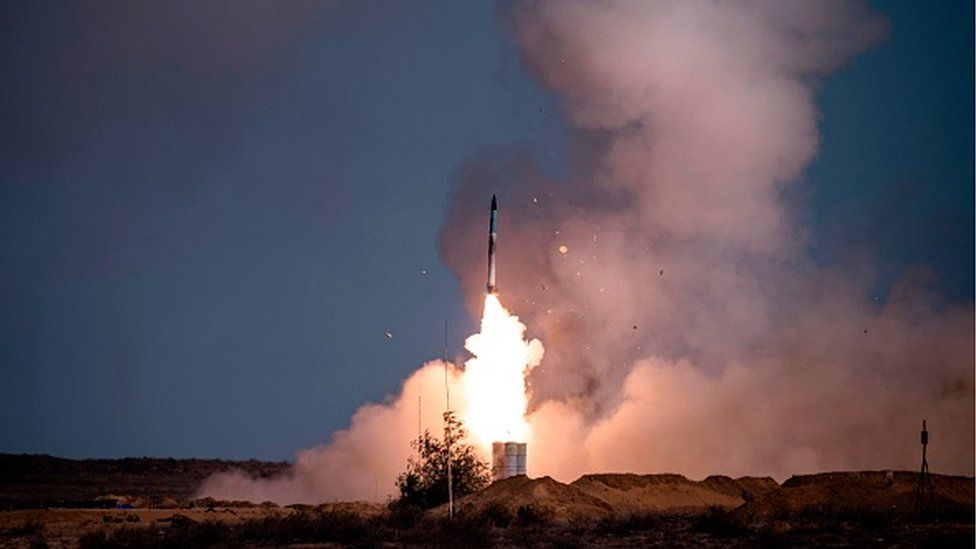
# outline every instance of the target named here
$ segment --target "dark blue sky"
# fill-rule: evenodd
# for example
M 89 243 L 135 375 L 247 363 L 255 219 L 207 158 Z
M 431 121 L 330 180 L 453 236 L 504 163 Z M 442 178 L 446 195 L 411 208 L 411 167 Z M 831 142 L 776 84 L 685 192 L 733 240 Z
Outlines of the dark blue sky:
M 439 261 L 434 245 L 457 166 L 490 146 L 523 146 L 556 172 L 565 162 L 566 129 L 559 117 L 556 98 L 540 91 L 521 65 L 515 48 L 491 5 L 477 2 L 404 3 L 342 2 L 316 4 L 248 3 L 8 3 L 3 4 L 0 62 L 5 84 L 0 95 L 0 370 L 0 451 L 83 456 L 151 455 L 286 458 L 346 425 L 355 407 L 394 391 L 406 374 L 443 351 L 443 319 L 449 318 L 454 349 L 475 324 L 464 312 L 457 285 Z M 867 254 L 889 279 L 910 264 L 932 265 L 949 300 L 973 300 L 973 8 L 971 2 L 875 2 L 891 21 L 889 40 L 825 82 L 821 91 L 823 150 L 798 187 L 813 229 L 811 252 L 823 263 L 848 266 Z

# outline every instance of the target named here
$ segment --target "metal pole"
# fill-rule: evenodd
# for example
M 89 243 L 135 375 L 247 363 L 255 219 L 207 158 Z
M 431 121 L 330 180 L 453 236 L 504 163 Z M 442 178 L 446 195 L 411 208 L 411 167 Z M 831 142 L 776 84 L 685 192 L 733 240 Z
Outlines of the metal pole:
M 445 425 L 445 439 L 447 454 L 447 480 L 449 503 L 449 518 L 453 519 L 454 514 L 453 493 L 453 483 L 451 451 L 450 439 L 448 435 L 447 425 Z M 450 413 L 450 396 L 449 383 L 448 360 L 448 323 L 445 317 L 444 326 L 444 364 L 446 405 L 447 413 Z

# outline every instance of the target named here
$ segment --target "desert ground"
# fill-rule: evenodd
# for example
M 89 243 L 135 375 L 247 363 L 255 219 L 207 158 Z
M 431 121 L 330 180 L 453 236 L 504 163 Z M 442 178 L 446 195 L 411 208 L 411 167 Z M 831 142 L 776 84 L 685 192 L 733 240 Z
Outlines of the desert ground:
M 0 455 L 0 545 L 8 547 L 129 547 L 404 546 L 577 547 L 581 546 L 740 547 L 769 546 L 896 547 L 973 547 L 974 537 L 974 478 L 933 474 L 933 493 L 921 517 L 915 507 L 916 473 L 896 471 L 836 472 L 795 476 L 780 484 L 771 478 L 711 476 L 697 481 L 673 474 L 592 474 L 567 484 L 548 478 L 512 477 L 457 501 L 457 516 L 450 521 L 445 506 L 424 512 L 394 506 L 357 502 L 280 506 L 273 503 L 235 502 L 192 498 L 198 482 L 213 472 L 239 468 L 255 475 L 271 475 L 286 469 L 285 463 L 150 459 L 98 460 L 68 460 L 42 456 Z

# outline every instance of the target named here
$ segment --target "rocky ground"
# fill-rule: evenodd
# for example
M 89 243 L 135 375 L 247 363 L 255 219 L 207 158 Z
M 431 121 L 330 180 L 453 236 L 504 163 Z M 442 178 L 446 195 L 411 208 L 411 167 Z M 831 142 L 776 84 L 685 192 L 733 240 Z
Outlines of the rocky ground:
M 974 482 L 972 477 L 933 475 L 933 494 L 922 517 L 914 508 L 915 472 L 836 472 L 792 477 L 781 485 L 770 478 L 712 476 L 696 482 L 679 475 L 589 474 L 567 485 L 549 478 L 517 477 L 496 483 L 457 502 L 458 516 L 449 521 L 444 507 L 425 512 L 361 503 L 287 506 L 191 499 L 195 486 L 209 473 L 238 466 L 258 475 L 282 471 L 284 464 L 195 460 L 99 460 L 75 462 L 40 456 L 0 456 L 0 500 L 6 504 L 0 512 L 0 546 L 29 547 L 170 547 L 363 546 L 630 547 L 634 546 L 691 547 L 820 546 L 845 547 L 974 547 Z

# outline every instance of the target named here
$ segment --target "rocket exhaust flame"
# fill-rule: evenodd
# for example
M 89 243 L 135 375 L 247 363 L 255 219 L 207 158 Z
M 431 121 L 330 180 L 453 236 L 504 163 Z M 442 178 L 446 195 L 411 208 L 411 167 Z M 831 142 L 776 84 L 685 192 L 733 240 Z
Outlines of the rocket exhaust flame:
M 531 435 L 525 416 L 528 399 L 525 382 L 526 374 L 541 361 L 544 350 L 542 344 L 537 340 L 527 341 L 523 338 L 526 326 L 502 306 L 496 293 L 485 296 L 485 304 L 480 333 L 469 336 L 464 345 L 474 356 L 466 362 L 463 380 L 467 401 L 463 414 L 464 421 L 474 442 L 486 452 L 490 451 L 492 442 L 497 441 L 529 442 Z

